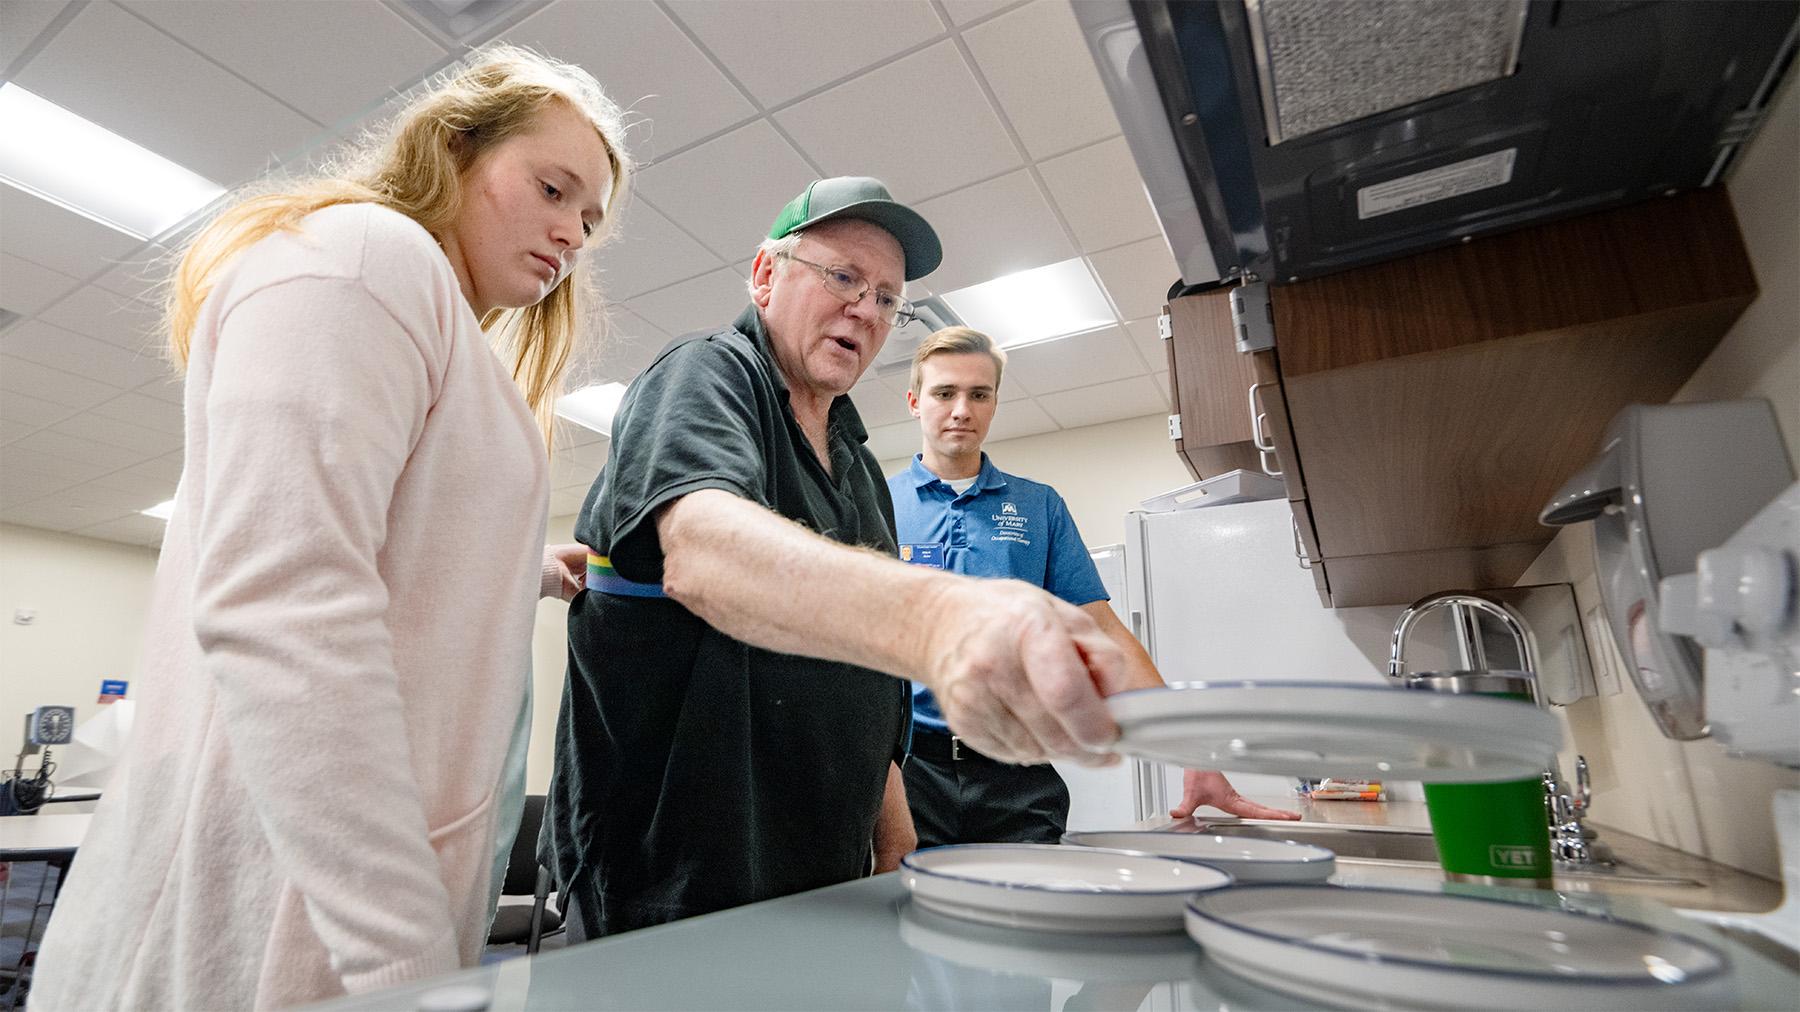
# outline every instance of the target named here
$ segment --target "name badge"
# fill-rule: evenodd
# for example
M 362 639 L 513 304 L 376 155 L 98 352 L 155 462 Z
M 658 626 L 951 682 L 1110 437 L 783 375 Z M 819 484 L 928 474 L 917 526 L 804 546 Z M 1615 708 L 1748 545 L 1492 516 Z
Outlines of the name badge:
M 945 566 L 944 547 L 941 543 L 925 543 L 923 544 L 903 544 L 899 546 L 899 558 L 904 562 L 941 569 Z

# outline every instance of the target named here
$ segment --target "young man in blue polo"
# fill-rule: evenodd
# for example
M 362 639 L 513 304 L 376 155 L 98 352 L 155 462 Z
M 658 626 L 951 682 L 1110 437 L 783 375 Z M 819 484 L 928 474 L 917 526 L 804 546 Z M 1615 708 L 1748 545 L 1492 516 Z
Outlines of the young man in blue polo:
M 985 334 L 963 326 L 938 331 L 922 342 L 914 357 L 907 403 L 922 427 L 922 450 L 907 469 L 890 478 L 901 560 L 976 577 L 1018 579 L 1043 589 L 1088 613 L 1124 652 L 1131 688 L 1164 684 L 1146 652 L 1113 613 L 1096 568 L 1061 497 L 1052 487 L 999 471 L 981 450 L 994 416 L 1006 355 Z M 979 842 L 1057 842 L 1065 828 L 1069 807 L 1068 789 L 1051 765 L 1010 765 L 983 756 L 951 734 L 931 690 L 914 681 L 912 748 L 902 776 L 920 847 Z M 1218 772 L 1187 770 L 1182 800 L 1170 815 L 1181 819 L 1204 804 L 1246 818 L 1293 819 L 1300 816 L 1247 801 Z

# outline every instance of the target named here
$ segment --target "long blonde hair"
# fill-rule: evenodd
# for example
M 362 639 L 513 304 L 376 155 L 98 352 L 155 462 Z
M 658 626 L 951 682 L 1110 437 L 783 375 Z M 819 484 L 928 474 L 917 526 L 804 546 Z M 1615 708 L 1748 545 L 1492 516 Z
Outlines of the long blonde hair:
M 315 178 L 244 196 L 201 229 L 182 252 L 165 301 L 170 359 L 184 369 L 199 311 L 224 270 L 237 255 L 278 230 L 291 230 L 310 213 L 341 203 L 374 203 L 404 214 L 440 237 L 461 212 L 461 177 L 487 148 L 527 130 L 550 102 L 563 101 L 587 117 L 601 137 L 610 163 L 612 182 L 601 231 L 616 219 L 633 165 L 623 145 L 624 115 L 587 72 L 518 47 L 498 45 L 479 49 L 409 104 L 386 131 Z M 492 309 L 480 322 L 509 368 L 551 446 L 555 422 L 554 405 L 584 322 L 597 329 L 604 323 L 582 269 L 569 273 L 541 302 L 519 309 Z M 603 237 L 589 238 L 590 251 Z

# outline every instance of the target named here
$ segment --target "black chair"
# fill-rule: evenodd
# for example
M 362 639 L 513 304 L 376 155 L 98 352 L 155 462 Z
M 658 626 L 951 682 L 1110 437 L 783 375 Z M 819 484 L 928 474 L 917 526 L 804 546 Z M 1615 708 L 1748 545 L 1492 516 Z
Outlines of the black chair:
M 518 832 L 513 843 L 501 892 L 503 896 L 534 896 L 531 906 L 502 904 L 498 909 L 490 930 L 488 944 L 527 944 L 527 953 L 536 954 L 543 936 L 563 929 L 562 918 L 554 910 L 546 909 L 551 877 L 549 871 L 537 862 L 536 847 L 545 809 L 545 795 L 526 795 Z

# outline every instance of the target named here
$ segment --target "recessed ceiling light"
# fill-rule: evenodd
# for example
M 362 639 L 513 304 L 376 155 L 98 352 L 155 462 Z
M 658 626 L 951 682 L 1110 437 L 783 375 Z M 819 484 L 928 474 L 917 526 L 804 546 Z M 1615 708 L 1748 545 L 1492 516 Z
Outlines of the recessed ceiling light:
M 613 421 L 626 390 L 625 384 L 612 382 L 583 388 L 557 398 L 555 409 L 556 415 L 583 426 L 610 438 Z
M 1118 322 L 1101 289 L 1082 260 L 1078 258 L 1012 274 L 940 296 L 967 325 L 987 334 L 1004 348 L 1090 331 Z
M 176 501 L 172 498 L 148 508 L 138 511 L 144 515 L 167 521 L 172 515 Z
M 10 82 L 0 85 L 0 135 L 7 139 L 0 147 L 0 180 L 141 240 L 157 237 L 224 194 L 224 188 L 157 154 Z

